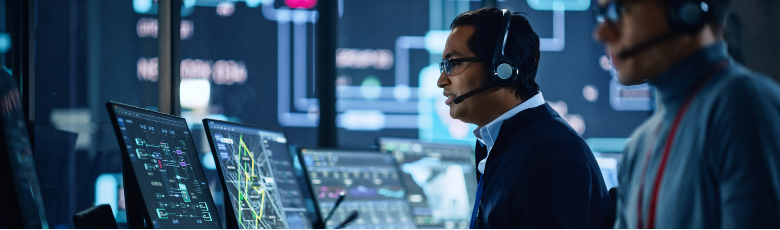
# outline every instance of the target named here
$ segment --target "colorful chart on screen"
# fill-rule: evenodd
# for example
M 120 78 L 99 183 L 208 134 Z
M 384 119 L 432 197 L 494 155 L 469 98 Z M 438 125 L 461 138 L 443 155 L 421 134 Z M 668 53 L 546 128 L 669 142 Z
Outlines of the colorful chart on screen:
M 299 229 L 312 227 L 304 201 L 303 195 L 294 172 L 293 163 L 289 154 L 285 136 L 282 132 L 253 127 L 248 125 L 207 119 L 204 120 L 216 160 L 225 182 L 232 206 L 240 228 L 292 228 Z
M 151 225 L 155 228 L 222 228 L 201 164 L 187 125 L 184 119 L 141 109 L 114 104 L 113 107 L 116 120 L 122 137 L 121 141 L 125 146 L 136 181 L 129 181 L 125 183 L 135 183 L 140 192 L 142 201 L 151 219 Z
M 405 229 L 416 228 L 411 215 L 408 203 L 405 198 L 406 190 L 401 181 L 398 169 L 390 155 L 378 152 L 366 151 L 333 150 L 315 149 L 301 149 L 300 153 L 307 176 L 311 184 L 312 193 L 318 203 L 321 215 L 326 215 L 333 207 L 340 194 L 346 194 L 345 199 L 336 210 L 331 218 L 326 224 L 326 228 L 333 228 L 346 220 L 352 211 L 358 211 L 359 217 L 346 228 L 368 229 L 375 228 L 384 229 L 401 228 Z

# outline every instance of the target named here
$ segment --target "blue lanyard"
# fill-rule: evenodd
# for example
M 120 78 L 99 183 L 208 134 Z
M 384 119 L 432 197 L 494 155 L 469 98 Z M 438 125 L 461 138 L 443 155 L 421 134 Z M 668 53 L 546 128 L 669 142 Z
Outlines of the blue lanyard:
M 483 179 L 484 174 L 481 174 L 479 182 L 475 200 L 470 223 L 470 228 L 468 229 L 474 229 L 476 223 L 476 219 L 479 211 L 479 206 L 481 202 Z

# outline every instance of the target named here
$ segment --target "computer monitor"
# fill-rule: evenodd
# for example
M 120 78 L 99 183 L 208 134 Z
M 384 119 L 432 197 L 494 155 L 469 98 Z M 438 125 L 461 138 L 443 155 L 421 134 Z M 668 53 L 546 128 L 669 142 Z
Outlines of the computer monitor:
M 619 164 L 622 157 L 622 152 L 628 142 L 629 138 L 604 138 L 592 137 L 585 140 L 590 147 L 601 170 L 604 181 L 607 188 L 608 189 L 618 186 L 618 172 L 617 165 Z
M 607 190 L 618 186 L 617 170 L 618 160 L 613 157 L 606 157 L 596 156 L 595 159 L 596 159 L 602 174 Z
M 208 228 L 213 229 L 222 227 L 195 145 L 185 119 L 114 102 L 107 102 L 107 107 L 121 149 L 128 224 L 130 228 Z
M 203 121 L 217 168 L 226 198 L 225 203 L 226 214 L 231 213 L 234 218 L 227 217 L 229 222 L 235 221 L 239 228 L 292 228 L 297 229 L 312 228 L 312 222 L 309 217 L 304 200 L 303 193 L 296 178 L 292 159 L 289 153 L 285 134 L 280 131 L 243 124 L 209 119 Z
M 0 228 L 48 228 L 43 204 L 43 200 L 27 129 L 22 107 L 20 92 L 14 79 L 6 70 L 0 70 L 0 154 L 0 183 L 2 187 L 0 203 Z
M 431 143 L 422 142 L 416 139 L 380 137 L 378 141 L 382 152 L 390 153 L 400 165 L 402 176 L 408 190 L 407 199 L 411 204 L 416 224 L 422 228 L 468 228 L 478 183 L 476 175 L 474 152 L 470 146 L 463 145 Z
M 334 206 L 335 202 L 341 193 L 346 195 L 344 200 L 336 210 L 330 220 L 325 224 L 326 228 L 332 228 L 343 222 L 352 211 L 358 211 L 359 218 L 346 227 L 363 229 L 374 228 L 388 229 L 397 228 L 409 229 L 416 228 L 410 212 L 410 207 L 405 198 L 406 192 L 396 163 L 389 154 L 366 150 L 345 150 L 300 148 L 298 153 L 305 172 L 305 177 L 310 183 L 310 192 L 318 204 L 321 215 L 326 215 Z

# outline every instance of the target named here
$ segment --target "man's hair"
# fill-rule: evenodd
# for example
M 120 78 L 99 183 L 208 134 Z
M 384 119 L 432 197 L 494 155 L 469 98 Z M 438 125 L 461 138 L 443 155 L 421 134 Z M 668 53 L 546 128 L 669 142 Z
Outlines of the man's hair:
M 539 43 L 539 37 L 532 29 L 527 19 L 521 15 L 516 13 L 512 15 L 504 53 L 507 59 L 518 69 L 519 73 L 516 80 L 510 87 L 514 88 L 516 97 L 526 100 L 533 96 L 539 91 L 539 87 L 535 81 L 540 57 Z M 503 16 L 502 12 L 496 8 L 482 8 L 476 10 L 465 12 L 456 17 L 449 28 L 453 29 L 459 26 L 470 25 L 474 26 L 475 30 L 467 42 L 468 49 L 479 57 L 488 68 L 487 76 L 492 80 L 492 62 L 497 41 L 501 32 L 501 27 Z

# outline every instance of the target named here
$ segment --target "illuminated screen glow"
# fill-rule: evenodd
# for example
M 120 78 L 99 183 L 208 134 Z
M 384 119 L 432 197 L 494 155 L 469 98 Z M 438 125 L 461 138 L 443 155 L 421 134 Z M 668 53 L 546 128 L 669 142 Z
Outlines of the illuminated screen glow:
M 307 215 L 303 196 L 294 171 L 292 159 L 289 154 L 285 135 L 278 131 L 257 128 L 245 125 L 207 120 L 209 128 L 207 134 L 214 145 L 211 149 L 216 149 L 214 156 L 219 163 L 220 172 L 225 181 L 230 199 L 240 228 L 311 228 L 312 224 Z M 265 210 L 275 210 L 275 212 L 261 212 L 263 216 L 256 216 L 251 211 Z M 266 191 L 259 194 L 250 192 L 256 188 Z M 245 179 L 248 174 L 250 180 Z
M 375 228 L 386 229 L 401 228 L 405 229 L 416 228 L 410 213 L 410 207 L 406 199 L 406 190 L 401 180 L 400 173 L 390 154 L 366 151 L 331 150 L 318 149 L 301 149 L 300 154 L 307 177 L 311 185 L 311 191 L 319 206 L 321 215 L 326 216 L 333 207 L 336 200 L 342 193 L 346 194 L 345 199 L 334 213 L 332 218 L 326 223 L 326 228 L 333 228 L 346 219 L 352 211 L 358 211 L 360 217 L 346 227 L 360 229 Z
M 140 197 L 146 209 L 137 211 L 146 211 L 151 219 L 151 226 L 155 228 L 222 228 L 221 222 L 211 195 L 201 163 L 185 120 L 181 118 L 132 107 L 110 103 L 113 107 L 116 123 L 119 130 L 124 159 L 129 159 L 130 172 L 137 178 L 135 182 L 125 181 L 125 183 L 138 183 L 133 186 L 140 189 Z

